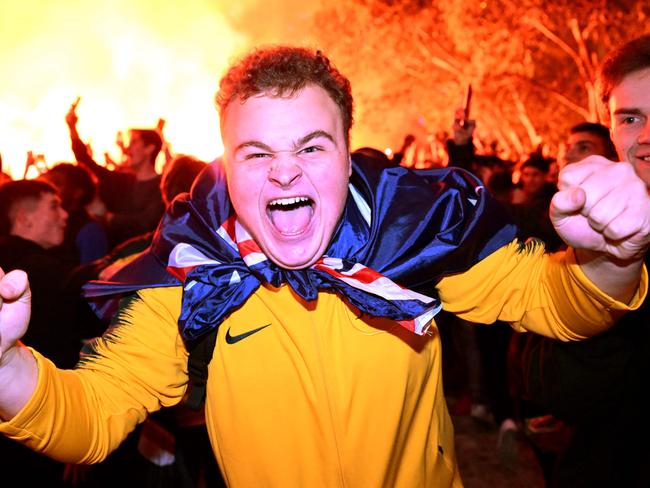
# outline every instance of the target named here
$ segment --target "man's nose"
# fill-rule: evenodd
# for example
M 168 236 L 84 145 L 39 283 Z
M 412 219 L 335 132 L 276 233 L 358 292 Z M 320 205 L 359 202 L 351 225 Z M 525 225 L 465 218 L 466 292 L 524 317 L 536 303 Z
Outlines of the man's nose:
M 302 175 L 302 169 L 296 156 L 291 153 L 286 153 L 276 153 L 269 169 L 269 179 L 277 185 L 285 188 L 291 186 L 297 182 Z
M 650 121 L 646 120 L 638 136 L 637 141 L 637 142 L 646 144 L 650 143 Z

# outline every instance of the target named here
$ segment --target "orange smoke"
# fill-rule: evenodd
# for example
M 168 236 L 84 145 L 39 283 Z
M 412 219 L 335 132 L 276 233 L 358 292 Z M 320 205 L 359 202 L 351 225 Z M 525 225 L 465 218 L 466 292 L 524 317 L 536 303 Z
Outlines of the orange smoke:
M 151 0 L 60 0 L 53 2 L 42 0 L 24 0 L 20 2 L 2 2 L 0 9 L 0 126 L 0 149 L 4 170 L 16 179 L 23 176 L 27 151 L 43 154 L 48 165 L 73 158 L 64 116 L 77 95 L 82 98 L 78 108 L 80 134 L 92 147 L 97 160 L 101 162 L 105 151 L 117 158 L 116 133 L 129 127 L 154 127 L 159 117 L 166 120 L 164 133 L 174 152 L 192 154 L 209 162 L 222 152 L 213 98 L 221 72 L 233 55 L 240 51 L 243 37 L 232 29 L 214 1 L 204 0 L 169 1 Z

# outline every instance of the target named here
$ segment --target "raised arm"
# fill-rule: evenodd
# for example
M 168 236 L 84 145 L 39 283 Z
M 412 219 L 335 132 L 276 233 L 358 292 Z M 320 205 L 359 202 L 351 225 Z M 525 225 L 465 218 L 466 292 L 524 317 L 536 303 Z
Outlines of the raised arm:
M 108 173 L 109 171 L 105 168 L 99 165 L 93 158 L 88 147 L 81 138 L 77 130 L 78 116 L 76 112 L 77 107 L 80 101 L 79 96 L 71 105 L 65 117 L 66 123 L 69 129 L 72 150 L 74 154 L 76 161 L 94 173 L 99 176 L 99 173 Z
M 30 319 L 31 303 L 31 295 L 27 275 L 22 271 L 17 270 L 6 274 L 0 269 L 0 419 L 5 420 L 12 418 L 27 402 L 31 396 L 36 386 L 38 373 L 35 358 L 19 341 L 26 331 Z
M 476 120 L 464 120 L 464 109 L 457 109 L 455 115 L 452 127 L 453 138 L 446 141 L 447 150 L 449 157 L 449 165 L 463 168 L 471 171 L 473 162 L 475 158 L 475 148 L 473 142 L 473 134 L 476 127 Z

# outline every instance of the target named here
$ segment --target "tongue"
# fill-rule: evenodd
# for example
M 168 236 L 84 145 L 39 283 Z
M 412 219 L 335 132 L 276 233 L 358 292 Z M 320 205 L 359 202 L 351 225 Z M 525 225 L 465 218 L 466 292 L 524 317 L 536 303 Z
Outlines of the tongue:
M 289 210 L 271 210 L 271 219 L 275 227 L 281 234 L 290 235 L 298 234 L 306 229 L 310 221 L 312 211 L 310 206 L 305 205 Z

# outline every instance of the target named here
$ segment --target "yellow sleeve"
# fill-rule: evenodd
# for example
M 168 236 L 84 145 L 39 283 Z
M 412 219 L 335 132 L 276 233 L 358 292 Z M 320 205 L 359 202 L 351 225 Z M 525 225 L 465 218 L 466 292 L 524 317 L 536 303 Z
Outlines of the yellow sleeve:
M 648 276 L 645 266 L 637 294 L 630 304 L 624 304 L 604 294 L 583 274 L 571 248 L 563 252 L 548 254 L 541 243 L 534 241 L 523 244 L 513 241 L 481 261 L 465 272 L 443 278 L 437 286 L 444 309 L 472 322 L 492 324 L 496 319 L 508 322 L 518 331 L 527 330 L 562 340 L 579 340 L 603 332 L 625 312 L 639 307 L 647 294 Z
M 117 321 L 91 349 L 74 370 L 59 370 L 48 360 L 34 351 L 39 370 L 38 382 L 34 395 L 21 411 L 11 420 L 0 424 L 1 432 L 37 451 L 64 462 L 89 463 L 102 461 L 150 412 L 179 403 L 185 391 L 187 382 L 187 353 L 179 334 L 177 324 L 181 294 L 180 288 L 158 288 L 139 291 L 139 298 L 121 311 Z

